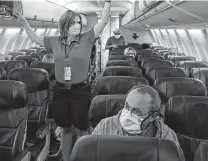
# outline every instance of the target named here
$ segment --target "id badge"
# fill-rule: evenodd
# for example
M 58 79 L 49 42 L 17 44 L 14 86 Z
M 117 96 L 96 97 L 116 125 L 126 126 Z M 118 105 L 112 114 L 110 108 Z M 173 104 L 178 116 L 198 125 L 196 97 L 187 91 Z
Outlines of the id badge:
M 67 81 L 71 81 L 71 67 L 64 67 L 64 73 L 66 82 Z

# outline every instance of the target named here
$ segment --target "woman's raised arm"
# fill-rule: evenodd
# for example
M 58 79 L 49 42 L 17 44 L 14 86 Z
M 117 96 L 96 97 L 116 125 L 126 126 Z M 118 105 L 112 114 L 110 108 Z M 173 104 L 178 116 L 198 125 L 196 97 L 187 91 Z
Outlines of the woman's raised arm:
M 95 38 L 99 37 L 99 36 L 103 30 L 107 23 L 110 15 L 111 1 L 112 0 L 105 0 L 105 5 L 102 15 L 101 21 L 94 26 L 94 30 Z
M 44 38 L 40 36 L 37 35 L 30 26 L 28 22 L 21 14 L 15 13 L 14 14 L 17 18 L 23 22 L 26 32 L 31 41 L 32 41 L 37 44 L 41 46 L 44 46 Z

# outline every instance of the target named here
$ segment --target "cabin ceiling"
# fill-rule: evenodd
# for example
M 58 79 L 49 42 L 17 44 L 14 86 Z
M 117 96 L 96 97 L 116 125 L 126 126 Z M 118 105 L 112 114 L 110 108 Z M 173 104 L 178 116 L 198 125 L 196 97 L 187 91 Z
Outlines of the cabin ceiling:
M 208 11 L 207 7 L 208 5 L 208 1 L 199 1 L 169 0 L 162 1 L 154 0 L 112 0 L 111 16 L 116 16 L 120 15 L 123 16 L 122 25 L 126 28 L 136 30 L 145 29 L 147 30 L 157 28 L 208 28 Z M 83 14 L 94 14 L 101 15 L 104 5 L 104 0 L 36 0 L 22 0 L 24 16 L 30 19 L 34 19 L 36 14 L 38 20 L 42 20 L 53 21 L 57 22 L 61 15 L 68 9 L 74 10 Z
M 102 12 L 104 5 L 104 1 L 98 0 L 91 1 L 87 0 L 40 0 L 36 1 L 32 0 L 22 0 L 24 15 L 28 18 L 34 18 L 35 15 L 37 15 L 37 19 L 46 20 L 51 20 L 52 18 L 56 21 L 58 21 L 59 17 L 68 9 L 73 10 L 79 12 L 83 14 L 95 14 L 100 15 Z M 133 0 L 119 1 L 117 0 L 112 2 L 111 13 L 112 17 L 113 16 L 123 15 L 127 13 L 132 6 L 132 2 Z

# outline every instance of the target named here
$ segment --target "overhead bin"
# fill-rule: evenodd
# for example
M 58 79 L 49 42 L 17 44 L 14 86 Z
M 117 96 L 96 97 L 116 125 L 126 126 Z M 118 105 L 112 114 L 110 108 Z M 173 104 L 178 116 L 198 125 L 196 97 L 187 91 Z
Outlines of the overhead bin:
M 152 5 L 157 3 L 159 1 L 157 0 L 141 0 L 139 1 L 138 2 L 139 11 L 141 12 L 145 12 L 144 11 L 152 6 Z
M 145 8 L 143 4 L 143 6 L 138 5 L 143 3 L 144 2 L 138 2 L 135 8 L 135 18 L 132 19 L 129 23 L 124 25 L 125 28 L 138 29 L 148 29 L 167 28 L 165 29 L 172 28 L 190 28 L 191 25 L 194 28 L 202 28 L 206 27 L 207 22 L 208 18 L 206 11 L 206 7 L 208 3 L 207 1 L 194 1 L 172 0 L 168 0 L 166 1 L 158 1 L 154 3 L 151 0 L 152 4 L 149 2 L 147 3 L 151 4 L 151 5 Z

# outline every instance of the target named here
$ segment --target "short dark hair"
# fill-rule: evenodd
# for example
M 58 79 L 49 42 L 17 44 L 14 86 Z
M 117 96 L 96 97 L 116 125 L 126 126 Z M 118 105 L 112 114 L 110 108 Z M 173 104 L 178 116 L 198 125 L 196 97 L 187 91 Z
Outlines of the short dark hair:
M 146 85 L 137 85 L 139 86 L 135 86 L 130 89 L 127 94 L 128 95 L 131 91 L 136 90 L 138 93 L 143 94 L 147 94 L 151 97 L 151 101 L 149 109 L 149 111 L 159 111 L 160 109 L 161 104 L 161 100 L 159 94 L 155 89 L 150 86 Z
M 142 49 L 149 49 L 150 47 L 150 45 L 145 43 L 141 45 Z

